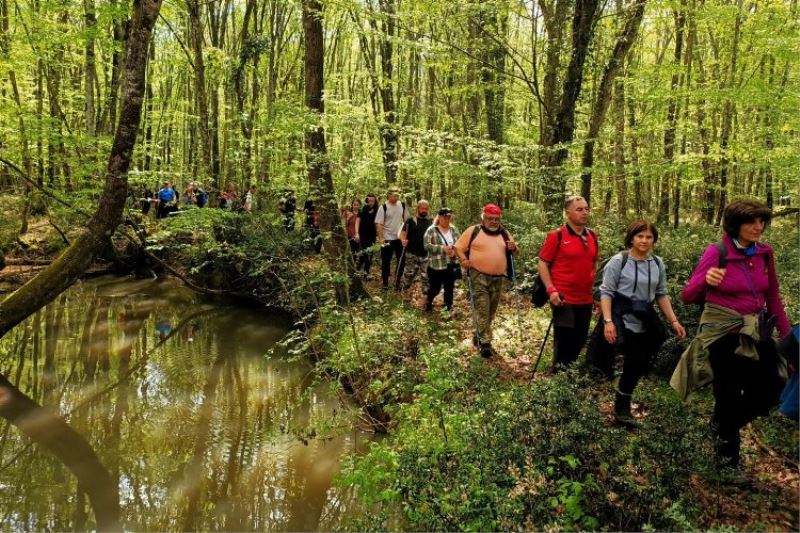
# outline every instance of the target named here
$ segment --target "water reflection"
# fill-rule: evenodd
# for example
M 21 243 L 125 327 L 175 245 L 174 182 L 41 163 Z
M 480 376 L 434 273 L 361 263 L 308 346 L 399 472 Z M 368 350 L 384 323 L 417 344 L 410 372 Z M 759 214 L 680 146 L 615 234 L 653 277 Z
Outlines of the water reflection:
M 119 489 L 121 520 L 127 530 L 257 530 L 266 531 L 332 529 L 350 509 L 348 495 L 330 484 L 343 454 L 362 448 L 366 438 L 353 429 L 332 438 L 306 438 L 313 428 L 329 423 L 343 407 L 324 385 L 313 385 L 310 365 L 280 356 L 265 360 L 264 355 L 288 329 L 280 317 L 250 310 L 205 303 L 188 290 L 168 282 L 99 279 L 75 287 L 0 340 L 0 370 L 29 397 L 68 418 L 69 425 L 88 440 Z M 28 439 L 2 421 L 0 428 L 0 525 L 9 530 L 78 530 L 96 526 L 83 488 L 55 457 L 28 444 Z

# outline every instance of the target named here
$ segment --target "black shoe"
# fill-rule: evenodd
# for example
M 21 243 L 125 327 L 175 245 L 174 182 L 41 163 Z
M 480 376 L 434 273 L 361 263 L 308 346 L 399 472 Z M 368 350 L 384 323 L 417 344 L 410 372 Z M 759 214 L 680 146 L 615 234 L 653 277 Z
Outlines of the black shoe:
M 488 359 L 493 357 L 497 355 L 495 351 L 489 343 L 481 343 L 480 346 L 480 353 L 481 357 Z
M 626 428 L 631 429 L 638 428 L 639 424 L 632 415 L 631 410 L 631 395 L 622 393 L 617 391 L 615 398 L 614 411 L 614 418 L 616 423 Z

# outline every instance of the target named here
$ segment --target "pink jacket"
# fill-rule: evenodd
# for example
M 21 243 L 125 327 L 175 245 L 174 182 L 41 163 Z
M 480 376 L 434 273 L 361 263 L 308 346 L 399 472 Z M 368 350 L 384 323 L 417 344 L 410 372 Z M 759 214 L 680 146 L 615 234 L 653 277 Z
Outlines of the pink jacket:
M 725 235 L 722 240 L 728 248 L 725 279 L 716 287 L 707 286 L 705 278 L 708 269 L 718 266 L 718 252 L 716 246 L 712 244 L 704 252 L 695 268 L 689 281 L 681 292 L 681 300 L 687 304 L 707 302 L 726 307 L 744 315 L 757 313 L 766 304 L 767 311 L 777 317 L 776 326 L 781 337 L 789 334 L 791 327 L 781 299 L 772 248 L 765 244 L 758 244 L 755 255 L 748 257 L 737 250 L 729 236 Z

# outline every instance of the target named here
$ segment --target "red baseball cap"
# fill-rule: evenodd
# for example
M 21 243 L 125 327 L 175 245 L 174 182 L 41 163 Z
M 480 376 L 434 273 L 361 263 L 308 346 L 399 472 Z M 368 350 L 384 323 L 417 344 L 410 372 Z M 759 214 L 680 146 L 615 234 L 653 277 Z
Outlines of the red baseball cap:
M 501 216 L 502 212 L 501 208 L 495 204 L 489 203 L 484 206 L 483 211 L 484 214 L 495 216 Z

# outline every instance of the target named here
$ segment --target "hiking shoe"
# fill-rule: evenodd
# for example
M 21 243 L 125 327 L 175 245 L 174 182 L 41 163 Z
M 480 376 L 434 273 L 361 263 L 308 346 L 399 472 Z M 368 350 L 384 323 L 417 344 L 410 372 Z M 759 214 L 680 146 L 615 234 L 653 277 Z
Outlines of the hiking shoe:
M 493 357 L 497 355 L 497 354 L 490 344 L 486 343 L 487 344 L 480 344 L 480 353 L 481 357 L 488 359 Z
M 639 423 L 636 421 L 631 412 L 631 395 L 622 393 L 617 391 L 615 398 L 614 409 L 614 419 L 616 423 L 628 429 L 635 429 L 639 427 Z

